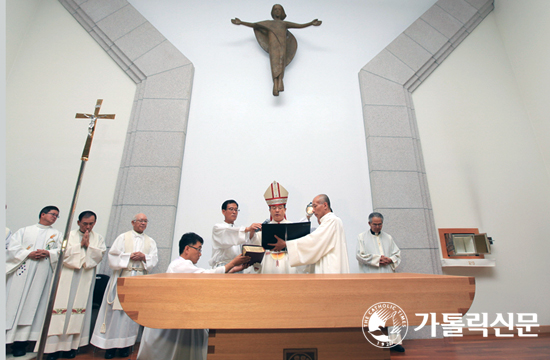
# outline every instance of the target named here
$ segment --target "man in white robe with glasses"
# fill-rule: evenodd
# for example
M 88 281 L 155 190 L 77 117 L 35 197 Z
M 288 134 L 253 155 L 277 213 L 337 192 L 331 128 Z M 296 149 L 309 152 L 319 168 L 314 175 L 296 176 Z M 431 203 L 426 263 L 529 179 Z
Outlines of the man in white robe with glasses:
M 288 191 L 279 182 L 275 181 L 269 185 L 264 194 L 264 198 L 268 206 L 270 215 L 270 219 L 263 223 L 274 224 L 278 224 L 293 223 L 286 218 L 286 205 L 288 201 Z M 260 266 L 256 272 L 264 274 L 284 274 L 307 273 L 311 272 L 310 265 L 306 265 L 298 267 L 291 267 L 287 251 L 285 250 L 278 251 L 274 250 L 266 250 L 264 257 Z M 253 240 L 253 244 L 262 245 L 262 232 L 256 232 Z M 309 221 L 310 215 L 300 220 L 300 222 L 304 222 Z M 259 265 L 254 264 L 255 268 Z
M 59 216 L 59 209 L 55 206 L 46 206 L 39 212 L 39 223 L 19 229 L 11 236 L 6 256 L 6 344 L 12 344 L 12 353 L 14 357 L 26 356 L 26 348 L 29 341 L 37 341 L 40 336 L 46 313 L 52 279 L 57 263 L 62 240 L 62 233 L 52 227 Z
M 224 222 L 215 224 L 212 231 L 212 253 L 209 265 L 213 268 L 220 266 L 224 266 L 237 256 L 241 254 L 241 245 L 246 244 L 252 244 L 254 235 L 256 231 L 261 229 L 261 223 L 254 223 L 247 227 L 243 226 L 238 227 L 234 224 L 238 216 L 239 209 L 238 204 L 235 200 L 225 200 L 222 205 L 222 213 L 224 217 Z
M 143 333 L 137 358 L 139 360 L 177 360 L 181 359 L 192 360 L 207 360 L 208 334 L 208 329 L 161 329 L 145 328 Z M 194 233 L 186 233 L 181 238 L 179 242 L 179 248 L 180 256 L 171 262 L 167 269 L 167 273 L 199 273 L 220 274 L 237 272 L 242 270 L 244 266 L 251 258 L 238 255 L 226 264 L 215 268 L 206 270 L 195 266 L 201 256 L 204 242 L 200 236 Z

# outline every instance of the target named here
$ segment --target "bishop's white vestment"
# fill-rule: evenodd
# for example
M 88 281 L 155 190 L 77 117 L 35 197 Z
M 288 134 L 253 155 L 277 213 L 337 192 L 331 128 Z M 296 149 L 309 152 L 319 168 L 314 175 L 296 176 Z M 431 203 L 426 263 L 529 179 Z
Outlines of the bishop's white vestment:
M 93 231 L 89 232 L 89 246 L 85 248 L 81 246 L 83 234 L 80 230 L 73 230 L 70 234 L 64 255 L 63 268 L 60 279 L 44 353 L 75 350 L 82 346 L 88 345 L 90 338 L 90 329 L 94 287 L 97 266 L 101 261 L 106 250 L 105 242 L 102 236 Z M 40 344 L 37 342 L 35 352 Z
M 264 257 L 262 260 L 260 270 L 256 273 L 267 274 L 286 274 L 307 273 L 311 272 L 310 265 L 295 267 L 291 267 L 287 251 L 278 251 L 266 250 Z M 262 232 L 256 232 L 253 239 L 253 244 L 262 245 Z M 269 221 L 269 224 L 288 223 L 293 223 L 285 218 L 280 223 L 273 220 Z
M 241 245 L 246 244 L 252 244 L 254 238 L 250 239 L 250 233 L 245 232 L 246 227 L 242 226 L 240 228 L 225 222 L 223 223 L 215 224 L 212 231 L 212 256 L 209 261 L 209 265 L 214 268 L 218 266 L 225 265 L 235 258 L 237 256 L 241 254 Z
M 286 242 L 287 249 L 291 266 L 295 267 L 310 264 L 314 264 L 314 273 L 349 273 L 349 266 L 345 233 L 341 219 L 337 217 L 334 213 L 329 212 L 320 219 L 320 226 L 310 234 L 300 238 Z
M 145 328 L 142 335 L 140 347 L 137 360 L 177 360 L 181 359 L 190 360 L 207 360 L 208 336 L 208 329 L 161 329 Z M 225 273 L 225 267 L 221 266 L 208 270 L 203 269 L 196 266 L 189 260 L 179 257 L 171 262 L 166 273 Z
M 61 246 L 62 234 L 50 226 L 38 224 L 19 229 L 11 236 L 6 256 L 6 345 L 18 341 L 35 341 L 39 339 L 46 313 L 52 278 L 58 259 L 59 250 Z M 28 258 L 29 253 L 38 249 L 44 249 L 49 251 L 49 257 L 38 260 Z
M 113 272 L 106 289 L 90 343 L 102 349 L 123 348 L 133 346 L 136 340 L 139 330 L 139 325 L 129 318 L 122 308 L 118 299 L 117 288 L 117 278 L 122 277 L 143 275 L 151 271 L 158 262 L 158 253 L 155 241 L 147 235 L 138 233 L 132 230 L 118 236 L 109 251 L 108 256 L 109 265 Z M 146 261 L 136 261 L 130 260 L 130 255 L 138 251 L 144 253 L 146 257 Z
M 393 273 L 399 265 L 401 261 L 400 250 L 393 240 L 392 236 L 382 231 L 377 235 L 372 234 L 371 230 L 361 233 L 358 237 L 356 258 L 358 259 L 360 269 L 365 273 Z M 383 255 L 392 259 L 392 263 L 380 266 L 379 262 L 382 255 Z

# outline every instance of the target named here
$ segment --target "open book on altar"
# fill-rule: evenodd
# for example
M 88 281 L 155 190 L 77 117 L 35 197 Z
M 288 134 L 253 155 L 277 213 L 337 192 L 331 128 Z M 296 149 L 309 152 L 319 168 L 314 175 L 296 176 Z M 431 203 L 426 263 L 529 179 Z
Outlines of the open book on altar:
M 311 224 L 310 222 L 300 222 L 296 223 L 291 223 L 269 224 L 262 224 L 262 246 L 268 250 L 273 249 L 273 246 L 267 245 L 271 243 L 273 244 L 277 242 L 277 239 L 273 236 L 276 235 L 285 241 L 297 239 L 304 236 L 310 234 Z

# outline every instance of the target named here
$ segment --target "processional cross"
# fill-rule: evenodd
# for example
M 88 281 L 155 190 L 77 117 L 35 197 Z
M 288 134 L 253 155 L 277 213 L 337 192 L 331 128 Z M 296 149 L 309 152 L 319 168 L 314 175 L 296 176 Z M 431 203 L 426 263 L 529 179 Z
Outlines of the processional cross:
M 90 119 L 91 121 L 88 128 L 88 136 L 83 152 L 81 160 L 86 161 L 88 160 L 90 150 L 95 130 L 96 122 L 97 119 L 114 119 L 116 114 L 99 114 L 100 109 L 103 101 L 103 99 L 98 99 L 96 103 L 95 108 L 94 114 L 90 114 L 78 113 L 76 114 L 75 118 L 80 119 L 84 118 L 85 119 Z
M 37 360 L 42 360 L 44 353 L 46 343 L 54 305 L 59 283 L 62 267 L 63 269 L 63 257 L 67 244 L 73 219 L 82 180 L 85 165 L 88 160 L 92 142 L 96 126 L 97 119 L 114 119 L 116 114 L 99 114 L 103 99 L 98 99 L 96 103 L 94 113 L 92 114 L 77 113 L 75 118 L 80 119 L 90 119 L 90 123 L 88 126 L 88 134 L 81 158 L 81 165 L 73 198 L 72 203 L 65 230 L 64 237 L 58 258 L 62 260 L 57 263 L 52 283 L 46 316 L 41 334 L 39 347 L 37 356 Z

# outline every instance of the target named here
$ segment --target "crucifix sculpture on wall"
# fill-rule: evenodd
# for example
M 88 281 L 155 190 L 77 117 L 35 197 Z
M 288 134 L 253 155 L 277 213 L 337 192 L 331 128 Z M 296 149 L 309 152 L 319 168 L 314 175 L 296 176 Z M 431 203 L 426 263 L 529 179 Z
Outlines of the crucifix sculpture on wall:
M 271 69 L 273 81 L 273 95 L 278 96 L 280 91 L 284 91 L 283 79 L 285 67 L 293 60 L 297 47 L 297 42 L 295 38 L 287 29 L 294 28 L 304 28 L 310 26 L 319 26 L 322 22 L 316 19 L 308 23 L 300 24 L 284 21 L 286 17 L 285 11 L 281 5 L 275 4 L 272 9 L 271 13 L 273 20 L 267 20 L 254 23 L 244 22 L 237 18 L 230 20 L 234 25 L 244 25 L 253 28 L 257 41 L 264 50 L 269 53 Z

